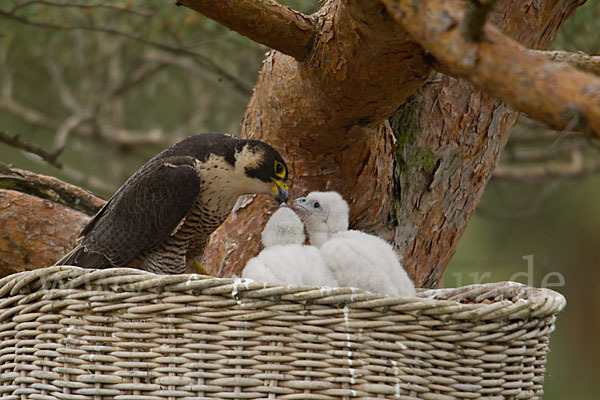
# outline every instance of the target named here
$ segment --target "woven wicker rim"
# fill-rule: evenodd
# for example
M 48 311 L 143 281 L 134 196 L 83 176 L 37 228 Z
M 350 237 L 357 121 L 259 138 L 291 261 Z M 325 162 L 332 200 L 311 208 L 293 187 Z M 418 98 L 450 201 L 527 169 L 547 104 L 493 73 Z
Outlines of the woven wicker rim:
M 116 268 L 101 270 L 91 270 L 68 266 L 56 266 L 14 274 L 0 279 L 0 301 L 0 311 L 13 301 L 10 296 L 27 293 L 18 303 L 28 303 L 34 300 L 32 296 L 41 300 L 58 299 L 75 290 L 90 289 L 100 287 L 117 293 L 130 292 L 181 292 L 193 295 L 219 295 L 236 299 L 241 306 L 246 302 L 267 301 L 275 303 L 290 303 L 346 306 L 353 309 L 369 309 L 380 308 L 387 311 L 426 315 L 446 321 L 517 319 L 542 318 L 559 312 L 567 305 L 564 296 L 552 290 L 533 288 L 514 282 L 505 282 L 469 285 L 457 288 L 418 290 L 417 297 L 395 297 L 372 293 L 349 287 L 333 288 L 310 286 L 286 286 L 233 278 L 218 278 L 194 274 L 170 275 L 158 275 L 144 271 L 126 268 Z M 0 314 L 0 321 L 10 319 L 13 312 L 9 309 Z

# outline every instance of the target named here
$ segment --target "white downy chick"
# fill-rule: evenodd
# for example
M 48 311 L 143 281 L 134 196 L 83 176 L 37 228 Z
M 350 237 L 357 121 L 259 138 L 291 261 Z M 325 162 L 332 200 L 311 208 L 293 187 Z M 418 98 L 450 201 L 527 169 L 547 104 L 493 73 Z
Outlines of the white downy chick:
M 355 230 L 348 230 L 349 208 L 346 202 L 338 192 L 312 192 L 306 197 L 296 199 L 293 203 L 293 207 L 302 213 L 305 223 L 310 242 L 321 249 L 322 257 L 340 285 L 355 287 L 378 293 L 400 296 L 414 296 L 416 293 L 414 285 L 399 262 L 397 255 L 391 246 L 379 237 Z
M 304 225 L 296 213 L 286 206 L 281 206 L 273 215 L 267 223 L 262 233 L 262 242 L 265 247 L 257 256 L 249 260 L 242 273 L 242 277 L 264 282 L 295 285 L 339 286 L 334 276 L 324 263 L 319 249 L 313 246 L 304 245 L 305 238 Z

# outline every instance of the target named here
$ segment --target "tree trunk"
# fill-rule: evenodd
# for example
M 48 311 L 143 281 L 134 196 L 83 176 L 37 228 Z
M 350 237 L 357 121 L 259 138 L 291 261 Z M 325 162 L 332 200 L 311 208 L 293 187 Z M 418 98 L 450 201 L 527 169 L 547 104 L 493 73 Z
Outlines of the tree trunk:
M 576 127 L 593 138 L 600 134 L 600 107 L 594 106 L 600 81 L 565 65 L 546 64 L 539 80 L 526 66 L 545 58 L 527 51 L 486 23 L 480 43 L 470 42 L 458 34 L 462 8 L 458 0 L 439 2 L 428 0 L 328 0 L 317 14 L 308 17 L 288 9 L 271 0 L 184 0 L 180 2 L 254 39 L 284 52 L 272 51 L 265 60 L 243 122 L 242 136 L 265 140 L 281 151 L 290 166 L 291 198 L 316 190 L 338 190 L 351 205 L 351 227 L 377 234 L 394 243 L 404 265 L 418 287 L 438 287 L 445 268 L 489 178 L 518 113 L 473 85 L 493 94 L 556 128 L 570 127 L 571 111 L 580 118 Z M 88 217 L 75 211 L 69 213 L 57 205 L 52 212 L 46 200 L 36 201 L 9 191 L 0 193 L 2 230 L 0 274 L 51 265 L 70 245 Z M 217 276 L 239 275 L 247 260 L 260 251 L 260 232 L 275 205 L 271 202 L 249 200 L 212 236 L 203 261 L 208 271 Z M 539 49 L 546 48 L 561 25 L 581 1 L 576 0 L 516 1 L 500 0 L 490 18 L 492 23 L 523 46 Z M 42 189 L 32 194 L 78 208 L 81 202 L 69 200 L 72 192 L 86 204 L 86 196 L 70 186 L 63 194 L 64 184 L 48 184 L 43 178 Z M 555 95 L 562 86 L 543 83 L 560 81 L 560 76 L 573 77 L 573 102 L 539 101 L 545 88 Z M 495 48 L 514 56 L 516 60 L 497 60 L 502 69 L 517 64 L 509 71 L 512 81 L 501 82 L 492 62 Z M 531 86 L 535 95 L 524 100 L 519 91 Z M 104 202 L 95 199 L 81 211 L 87 213 Z M 434 67 L 450 75 L 434 74 Z M 458 53 L 473 56 L 453 59 Z M 548 69 L 561 71 L 556 77 Z M 517 72 L 527 72 L 521 80 Z M 41 214 L 29 211 L 39 207 Z M 50 244 L 40 250 L 39 243 Z
M 277 52 L 269 54 L 263 66 L 243 123 L 242 136 L 266 140 L 283 153 L 291 169 L 291 198 L 315 190 L 337 190 L 346 198 L 351 207 L 351 226 L 393 240 L 405 267 L 418 287 L 436 287 L 492 172 L 518 114 L 501 102 L 486 95 L 461 79 L 435 76 L 427 85 L 421 87 L 432 71 L 426 55 L 380 6 L 363 6 L 371 2 L 332 1 L 316 14 L 318 30 L 312 52 L 305 62 Z M 239 275 L 246 261 L 260 250 L 260 232 L 274 205 L 264 201 L 256 201 L 237 212 L 236 221 L 228 220 L 213 236 L 203 262 L 210 272 L 218 276 Z M 527 47 L 546 48 L 563 22 L 579 3 L 573 0 L 522 2 L 500 1 L 491 20 L 508 35 Z
M 76 237 L 89 219 L 85 214 L 49 200 L 12 190 L 0 190 L 0 231 L 2 235 L 0 242 L 0 277 L 14 273 L 38 268 L 51 265 L 70 250 L 75 244 Z

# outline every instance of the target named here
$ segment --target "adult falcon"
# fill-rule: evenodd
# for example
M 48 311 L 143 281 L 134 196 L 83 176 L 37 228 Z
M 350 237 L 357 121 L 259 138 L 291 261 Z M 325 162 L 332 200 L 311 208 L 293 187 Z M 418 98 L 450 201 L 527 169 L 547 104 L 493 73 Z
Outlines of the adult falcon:
M 55 265 L 73 265 L 89 268 L 103 268 L 132 265 L 140 267 L 150 272 L 172 274 L 189 272 L 193 257 L 202 255 L 211 233 L 226 219 L 240 195 L 266 193 L 272 194 L 277 201 L 285 202 L 288 196 L 287 185 L 288 170 L 285 162 L 278 152 L 262 141 L 239 139 L 228 135 L 216 133 L 205 133 L 186 138 L 158 154 L 131 176 L 81 232 L 79 245 L 59 261 Z

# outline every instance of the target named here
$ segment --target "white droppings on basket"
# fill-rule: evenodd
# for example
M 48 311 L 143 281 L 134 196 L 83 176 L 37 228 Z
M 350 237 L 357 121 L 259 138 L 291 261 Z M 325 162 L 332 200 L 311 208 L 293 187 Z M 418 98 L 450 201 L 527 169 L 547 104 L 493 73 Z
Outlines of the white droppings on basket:
M 352 368 L 353 364 L 353 359 L 352 361 L 353 353 L 351 350 L 352 346 L 351 336 L 349 332 L 349 308 L 346 304 L 343 309 L 344 318 L 346 333 L 347 344 L 348 350 L 347 354 L 348 362 L 348 369 L 350 374 L 351 380 L 351 384 L 356 384 L 355 377 L 355 370 L 356 369 Z
M 344 319 L 346 332 L 347 346 L 350 350 L 352 346 L 352 344 L 351 337 L 349 332 L 349 308 L 346 304 L 343 309 Z M 348 351 L 348 356 L 350 364 L 350 366 L 352 365 L 352 361 L 351 359 L 352 355 L 352 351 Z
M 355 302 L 355 296 L 356 292 L 360 289 L 353 287 L 351 287 L 351 291 L 350 300 L 351 302 Z
M 349 330 L 349 308 L 346 304 L 343 309 L 344 318 L 345 326 L 347 333 Z M 348 336 L 349 338 L 349 335 Z
M 233 285 L 231 294 L 233 297 L 237 297 L 238 293 L 239 293 L 238 290 L 239 285 L 242 283 L 242 279 L 238 277 L 236 277 L 233 282 Z
M 198 279 L 199 277 L 199 275 L 192 273 L 194 274 L 190 274 L 188 280 L 186 282 L 186 286 L 189 286 L 191 282 Z
M 352 384 L 356 384 L 356 381 L 355 376 L 356 378 L 356 373 L 354 368 L 349 368 L 350 376 L 350 383 Z M 351 360 L 350 361 L 351 363 Z
M 239 297 L 238 298 L 239 293 L 239 289 L 241 285 L 246 285 L 246 280 L 242 278 L 238 277 L 234 277 L 233 285 L 231 295 L 235 298 L 238 305 L 241 305 L 242 303 Z
M 73 336 L 71 332 L 75 329 L 75 327 L 74 325 L 70 325 L 65 331 L 67 334 L 67 338 L 71 339 Z
M 393 367 L 395 378 L 396 376 L 395 393 L 395 397 L 400 397 L 400 370 L 398 364 L 398 362 L 394 360 L 390 360 Z
M 406 345 L 399 341 L 394 342 L 403 350 L 407 350 L 409 348 Z

